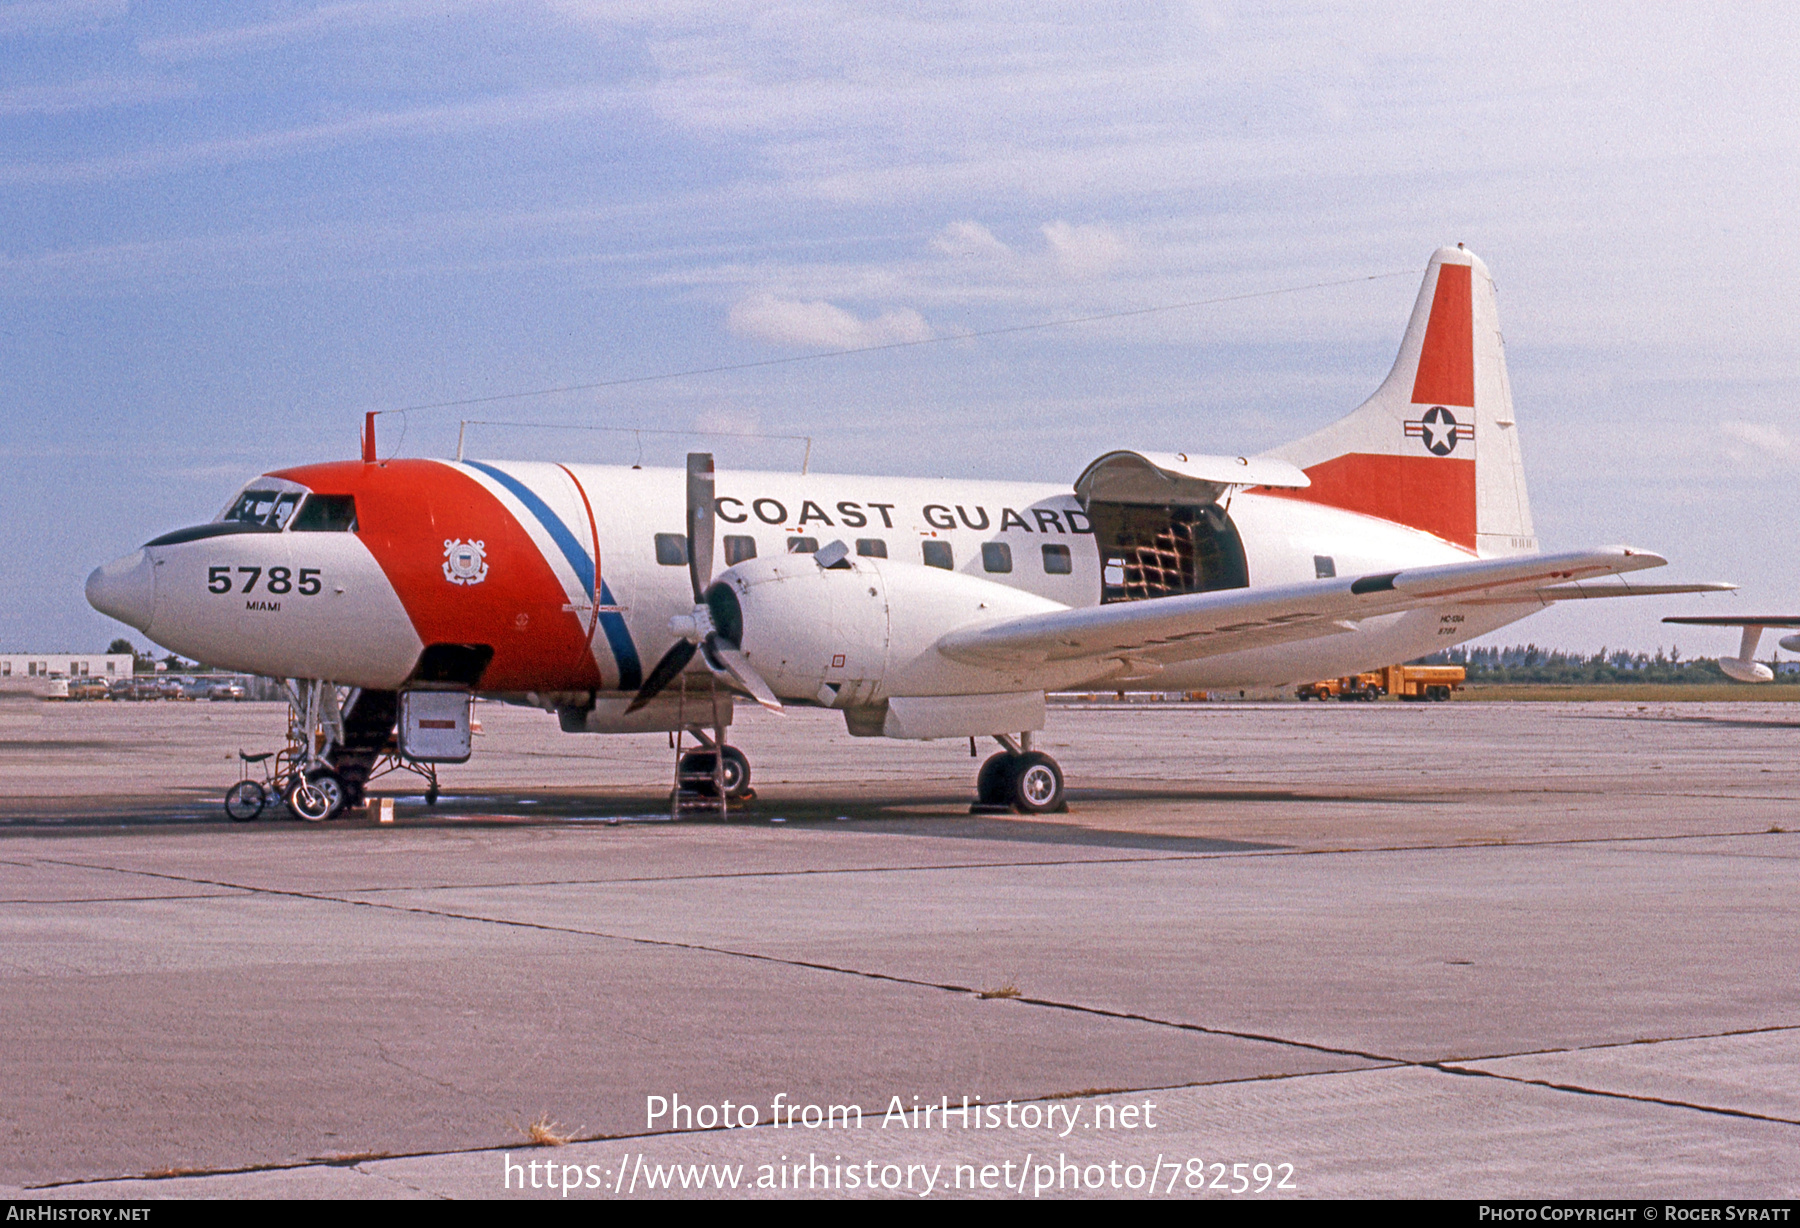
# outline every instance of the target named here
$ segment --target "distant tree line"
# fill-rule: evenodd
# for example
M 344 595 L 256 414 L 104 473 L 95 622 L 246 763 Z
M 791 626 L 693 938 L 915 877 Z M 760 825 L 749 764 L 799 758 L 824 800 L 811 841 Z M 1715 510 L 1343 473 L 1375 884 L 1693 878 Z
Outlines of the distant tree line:
M 1682 658 L 1678 648 L 1658 649 L 1654 654 L 1604 649 L 1591 655 L 1553 650 L 1530 644 L 1498 648 L 1460 646 L 1419 659 L 1416 664 L 1463 665 L 1470 683 L 1611 683 L 1710 684 L 1728 681 L 1713 658 Z M 1784 663 L 1777 672 L 1789 672 L 1793 663 Z

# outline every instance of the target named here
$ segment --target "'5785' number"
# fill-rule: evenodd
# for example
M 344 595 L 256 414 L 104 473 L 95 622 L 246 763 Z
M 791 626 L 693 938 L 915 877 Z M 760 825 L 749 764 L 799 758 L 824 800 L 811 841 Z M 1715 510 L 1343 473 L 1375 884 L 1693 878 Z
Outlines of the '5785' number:
M 254 590 L 261 579 L 266 592 L 279 595 L 297 591 L 300 595 L 316 595 L 321 591 L 320 568 L 303 568 L 299 570 L 297 584 L 291 568 L 269 567 L 264 580 L 264 568 L 252 566 L 238 566 L 235 572 L 246 577 L 238 592 L 247 594 Z M 233 591 L 235 584 L 232 567 L 227 566 L 210 566 L 208 573 L 208 590 L 217 594 L 226 594 Z

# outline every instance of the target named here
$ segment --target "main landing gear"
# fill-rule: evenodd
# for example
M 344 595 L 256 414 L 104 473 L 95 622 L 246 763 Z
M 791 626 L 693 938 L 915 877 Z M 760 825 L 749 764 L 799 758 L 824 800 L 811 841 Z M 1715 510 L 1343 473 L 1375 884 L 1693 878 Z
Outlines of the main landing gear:
M 671 796 L 671 817 L 711 813 L 727 819 L 731 809 L 753 800 L 756 795 L 750 785 L 751 771 L 748 759 L 741 750 L 723 742 L 724 728 L 720 726 L 710 730 L 696 726 L 677 733 L 674 741 L 677 758 L 676 785 Z M 701 746 L 690 750 L 681 746 L 685 735 L 692 735 Z
M 725 745 L 722 752 L 724 761 L 720 772 L 714 751 L 705 749 L 689 751 L 682 755 L 678 767 L 682 785 L 705 797 L 717 797 L 721 788 L 729 800 L 744 800 L 750 793 L 750 767 L 746 756 L 737 747 Z
M 1027 731 L 1016 741 L 1008 735 L 994 735 L 1005 749 L 987 760 L 980 768 L 977 779 L 977 800 L 970 810 L 974 814 L 1015 812 L 1028 815 L 1066 812 L 1063 775 L 1057 762 L 1049 755 L 1030 749 L 1030 735 Z

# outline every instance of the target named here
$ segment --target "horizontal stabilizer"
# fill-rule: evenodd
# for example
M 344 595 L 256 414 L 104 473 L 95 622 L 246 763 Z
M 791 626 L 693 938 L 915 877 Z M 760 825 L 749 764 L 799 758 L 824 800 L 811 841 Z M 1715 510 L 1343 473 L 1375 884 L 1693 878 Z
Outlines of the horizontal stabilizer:
M 1642 584 L 1626 582 L 1610 582 L 1599 584 L 1564 584 L 1538 590 L 1536 596 L 1545 601 L 1558 601 L 1643 596 L 1661 596 L 1711 592 L 1735 591 L 1739 586 L 1728 582 L 1700 582 L 1680 584 Z
M 1672 624 L 1719 626 L 1800 627 L 1800 615 L 1774 615 L 1770 616 L 1721 616 L 1665 617 L 1662 622 Z

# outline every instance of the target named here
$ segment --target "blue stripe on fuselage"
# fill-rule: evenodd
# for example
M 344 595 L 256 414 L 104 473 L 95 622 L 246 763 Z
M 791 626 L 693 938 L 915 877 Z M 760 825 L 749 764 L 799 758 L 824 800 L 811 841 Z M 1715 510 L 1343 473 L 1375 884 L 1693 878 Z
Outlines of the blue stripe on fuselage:
M 497 480 L 536 517 L 555 542 L 580 581 L 584 594 L 604 605 L 616 604 L 609 589 L 602 579 L 597 595 L 595 591 L 595 564 L 573 533 L 555 512 L 534 492 L 522 482 L 494 466 L 483 462 L 467 461 L 465 463 Z M 599 621 L 619 668 L 621 689 L 634 691 L 642 685 L 642 666 L 634 644 L 622 616 L 617 613 L 601 613 Z

